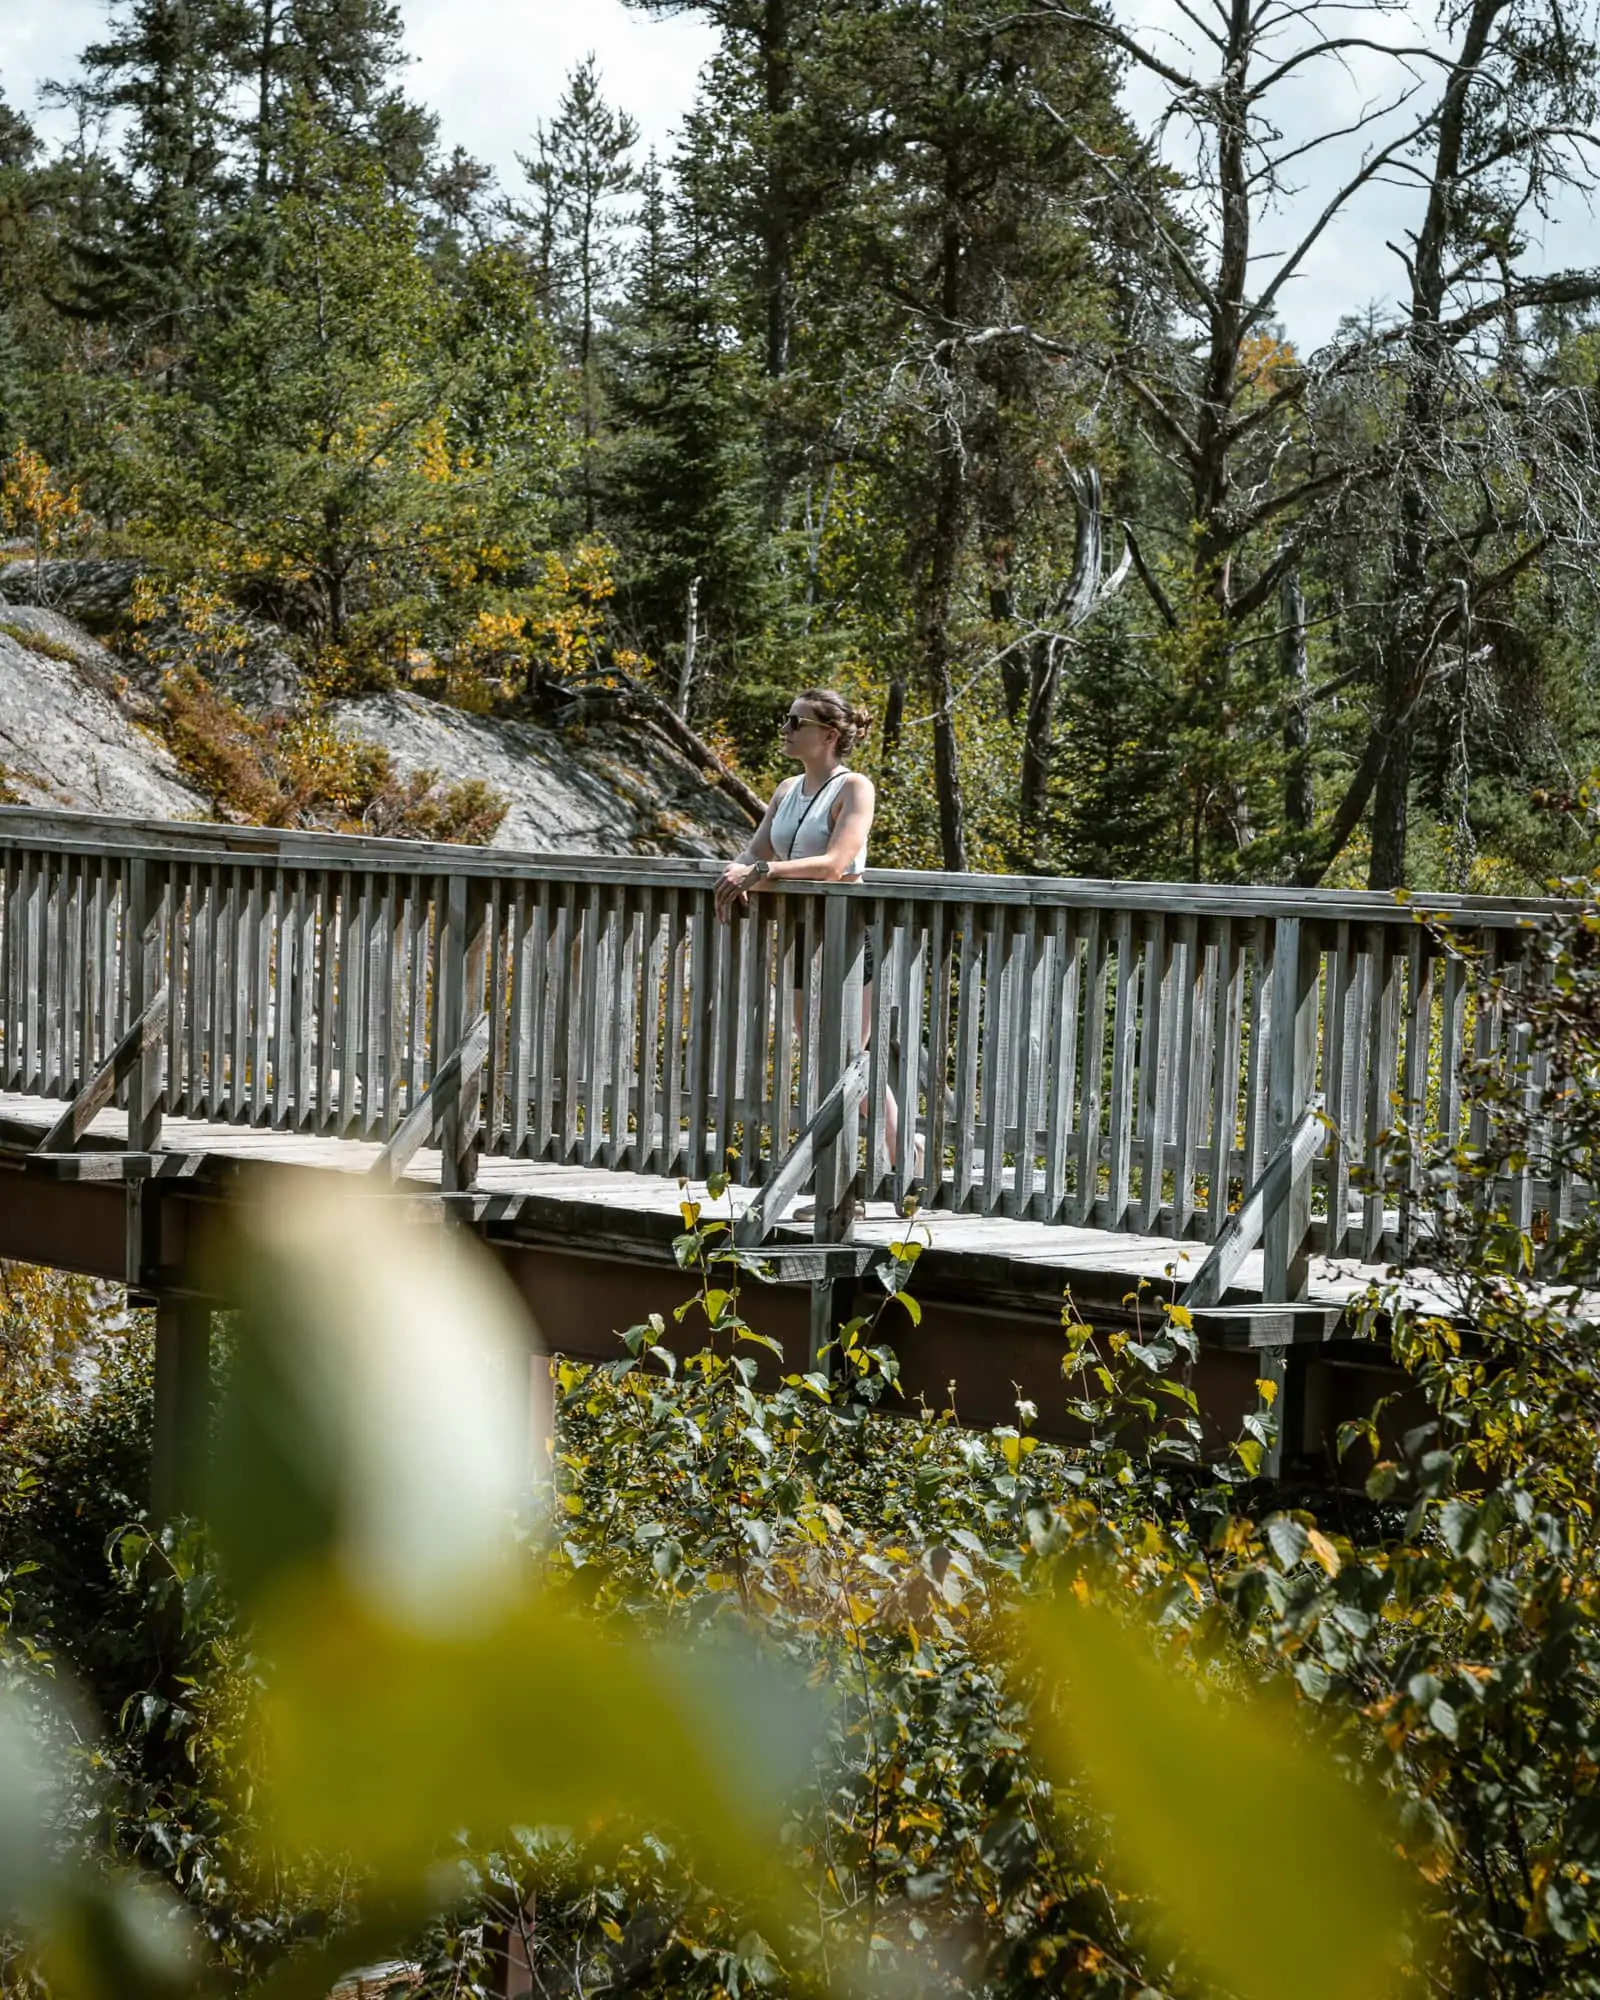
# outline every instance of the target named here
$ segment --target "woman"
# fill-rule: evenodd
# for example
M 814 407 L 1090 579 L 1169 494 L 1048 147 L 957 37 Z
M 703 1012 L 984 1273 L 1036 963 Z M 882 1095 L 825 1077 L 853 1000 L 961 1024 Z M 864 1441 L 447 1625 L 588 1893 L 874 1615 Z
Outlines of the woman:
M 849 770 L 843 761 L 870 724 L 870 716 L 830 690 L 808 689 L 797 696 L 780 725 L 786 754 L 801 765 L 800 773 L 778 785 L 756 830 L 743 851 L 727 868 L 716 888 L 717 914 L 725 920 L 765 881 L 857 881 L 865 870 L 867 842 L 875 810 L 874 787 L 866 776 Z
M 786 754 L 800 765 L 800 772 L 778 785 L 753 836 L 719 880 L 715 894 L 717 914 L 726 922 L 765 881 L 819 882 L 858 881 L 863 874 L 876 797 L 871 781 L 842 762 L 870 725 L 870 715 L 833 691 L 811 688 L 798 695 L 780 724 Z M 892 1092 L 885 1091 L 885 1137 L 892 1157 L 897 1145 L 897 1106 Z M 865 965 L 862 1036 L 869 1037 L 873 967 L 869 945 Z M 800 986 L 803 939 L 797 939 L 796 988 Z

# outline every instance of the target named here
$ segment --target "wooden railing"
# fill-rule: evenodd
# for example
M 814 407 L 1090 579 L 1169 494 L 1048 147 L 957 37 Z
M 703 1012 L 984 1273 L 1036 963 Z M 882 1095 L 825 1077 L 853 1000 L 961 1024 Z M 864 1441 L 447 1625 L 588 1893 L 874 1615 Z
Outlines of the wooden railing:
M 168 1115 L 407 1144 L 443 1140 L 446 1186 L 470 1186 L 479 1152 L 698 1179 L 726 1163 L 739 1182 L 766 1181 L 860 1049 L 864 971 L 872 963 L 866 1084 L 817 1154 L 823 1236 L 847 1234 L 850 1189 L 900 1199 L 920 1177 L 932 1207 L 1211 1240 L 1318 1092 L 1332 1136 L 1267 1227 L 1268 1296 L 1298 1297 L 1313 1223 L 1326 1251 L 1371 1258 L 1392 1250 L 1392 1210 L 1351 1184 L 1404 1104 L 1436 1140 L 1463 1135 L 1460 1059 L 1498 1047 L 1501 1013 L 1478 1002 L 1470 970 L 1520 967 L 1530 928 L 1550 905 L 1430 898 L 1431 924 L 1385 896 L 871 871 L 865 886 L 765 893 L 731 926 L 714 920 L 715 863 L 521 856 L 406 843 L 0 809 L 0 1088 L 68 1101 L 94 1088 L 129 1111 L 130 1147 L 152 1149 Z M 1524 1214 L 1551 1197 L 1530 1171 L 1513 1193 Z

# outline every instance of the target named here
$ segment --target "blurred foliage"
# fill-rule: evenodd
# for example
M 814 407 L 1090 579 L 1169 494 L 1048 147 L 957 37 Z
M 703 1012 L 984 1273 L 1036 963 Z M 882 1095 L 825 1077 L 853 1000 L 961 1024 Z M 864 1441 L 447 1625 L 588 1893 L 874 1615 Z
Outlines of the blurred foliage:
M 1391 1172 L 1435 1244 L 1451 1313 L 1374 1298 L 1371 1327 L 1402 1370 L 1396 1399 L 1341 1435 L 1365 1482 L 1290 1493 L 1258 1478 L 1275 1419 L 1272 1385 L 1225 1448 L 1208 1446 L 1194 1397 L 1195 1336 L 1182 1311 L 1145 1292 L 1135 1331 L 1098 1338 L 1068 1307 L 1062 1324 L 1064 1444 L 1041 1439 L 1033 1407 L 988 1431 L 901 1402 L 895 1335 L 917 1319 L 915 1221 L 885 1269 L 882 1294 L 805 1372 L 789 1373 L 760 1327 L 760 1259 L 732 1248 L 718 1183 L 683 1207 L 684 1304 L 627 1332 L 613 1362 L 551 1366 L 553 1449 L 516 1544 L 509 1531 L 530 1392 L 525 1329 L 471 1258 L 320 1193 L 247 1246 L 246 1310 L 223 1343 L 213 1542 L 144 1517 L 150 1354 L 143 1329 L 99 1339 L 93 1378 L 57 1368 L 55 1335 L 15 1354 L 37 1385 L 4 1434 L 5 1678 L 31 1702 L 72 1683 L 80 1692 L 40 1714 L 62 1795 L 42 1809 L 65 1876 L 10 1867 L 8 1895 L 54 1908 L 55 1960 L 16 1939 L 7 1979 L 58 1991 L 326 1990 L 344 1967 L 403 1954 L 420 1992 L 486 1991 L 521 1954 L 537 1992 L 1159 1995 L 1584 1994 L 1596 1991 L 1600 1560 L 1592 1509 L 1600 1392 L 1593 1310 L 1600 1236 L 1587 1210 L 1563 1236 L 1509 1207 L 1506 1168 L 1526 1156 L 1570 1187 L 1600 1175 L 1600 897 L 1582 884 L 1570 917 L 1479 991 L 1500 1028 L 1468 1076 L 1505 1134 L 1491 1153 L 1415 1159 L 1397 1122 Z M 141 1965 L 187 1910 L 190 1971 Z M 114 1861 L 169 1889 L 134 1906 Z

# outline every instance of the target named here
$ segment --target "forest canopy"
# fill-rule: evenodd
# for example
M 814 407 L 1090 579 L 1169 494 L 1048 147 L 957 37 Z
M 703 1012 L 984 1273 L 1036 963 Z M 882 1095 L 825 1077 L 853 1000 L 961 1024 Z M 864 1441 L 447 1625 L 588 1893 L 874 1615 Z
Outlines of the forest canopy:
M 391 0 L 110 0 L 98 36 L 50 92 L 52 141 L 0 97 L 0 521 L 26 552 L 133 555 L 164 588 L 198 590 L 290 633 L 313 697 L 405 683 L 474 709 L 524 709 L 573 684 L 645 686 L 760 786 L 778 763 L 773 725 L 797 686 L 837 685 L 875 710 L 876 856 L 898 865 L 1520 891 L 1573 864 L 1595 744 L 1596 379 L 1600 277 L 1547 220 L 1591 188 L 1599 61 L 1588 18 L 1559 0 L 1466 0 L 1431 22 L 1382 0 L 1370 35 L 1332 6 L 1197 9 L 1182 40 L 1089 1 L 706 0 L 716 48 L 666 156 L 648 151 L 591 57 L 529 134 L 511 185 L 442 138 Z M 1295 335 L 1295 286 L 1316 257 L 1371 244 L 1360 202 L 1383 195 L 1394 295 L 1317 342 Z M 1356 128 L 1324 81 L 1357 55 L 1373 81 Z

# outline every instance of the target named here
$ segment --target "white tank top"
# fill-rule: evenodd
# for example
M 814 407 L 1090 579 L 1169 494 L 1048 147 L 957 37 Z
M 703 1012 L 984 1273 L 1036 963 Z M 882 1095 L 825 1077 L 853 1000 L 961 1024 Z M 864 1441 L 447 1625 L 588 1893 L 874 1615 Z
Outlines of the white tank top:
M 780 860 L 816 858 L 826 853 L 830 842 L 832 812 L 846 779 L 852 774 L 842 765 L 810 797 L 805 796 L 803 774 L 790 785 L 778 803 L 771 830 L 771 842 Z M 864 844 L 854 857 L 846 873 L 850 878 L 862 875 L 866 865 L 866 850 Z

